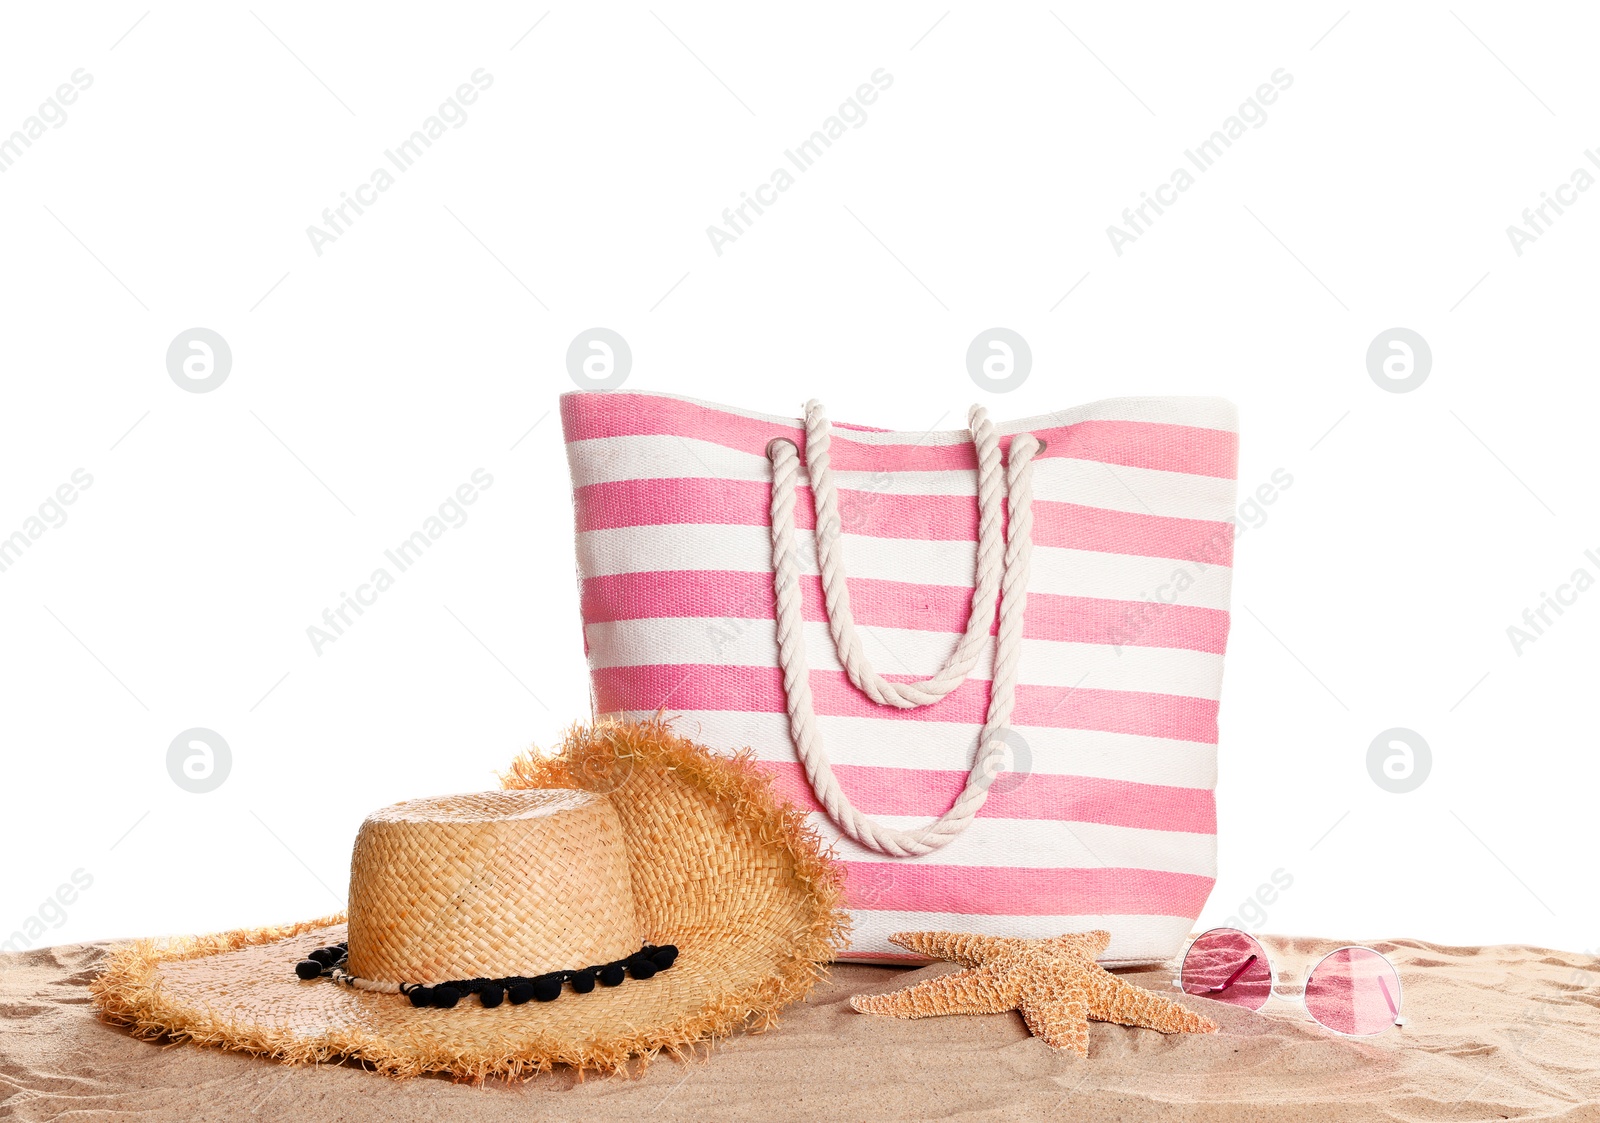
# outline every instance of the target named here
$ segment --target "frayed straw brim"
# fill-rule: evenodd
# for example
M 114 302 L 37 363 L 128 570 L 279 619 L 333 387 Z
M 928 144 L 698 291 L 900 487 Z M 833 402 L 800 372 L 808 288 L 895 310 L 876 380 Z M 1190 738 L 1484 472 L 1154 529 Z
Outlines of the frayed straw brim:
M 799 811 L 777 802 L 747 753 L 725 758 L 677 735 L 660 719 L 646 723 L 605 723 L 571 729 L 558 755 L 526 754 L 502 778 L 504 788 L 584 788 L 608 794 L 627 834 L 636 908 L 648 941 L 680 947 L 675 966 L 653 978 L 543 1003 L 483 1009 L 470 999 L 454 1009 L 413 1008 L 403 996 L 354 991 L 323 980 L 298 981 L 292 965 L 313 949 L 345 938 L 342 914 L 287 926 L 169 940 L 145 940 L 117 949 L 90 989 L 102 1016 L 141 1037 L 185 1040 L 304 1064 L 352 1059 L 392 1076 L 444 1073 L 465 1080 L 530 1077 L 562 1063 L 583 1070 L 619 1071 L 634 1057 L 646 1062 L 663 1050 L 681 1057 L 742 1027 L 765 1028 L 783 1006 L 806 996 L 843 942 L 847 920 L 839 905 L 843 876 Z

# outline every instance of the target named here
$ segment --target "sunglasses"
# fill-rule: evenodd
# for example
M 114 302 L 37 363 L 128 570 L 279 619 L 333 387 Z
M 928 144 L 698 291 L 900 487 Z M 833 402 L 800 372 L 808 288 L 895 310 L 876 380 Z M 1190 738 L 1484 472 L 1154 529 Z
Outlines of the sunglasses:
M 1310 1017 L 1329 1030 L 1348 1036 L 1370 1036 L 1404 1023 L 1401 1014 L 1401 985 L 1397 970 L 1381 953 L 1363 946 L 1344 946 L 1329 953 L 1316 963 L 1306 977 L 1302 1001 Z M 1180 971 L 1179 984 L 1186 993 L 1260 1011 L 1276 990 L 1276 975 L 1265 949 L 1250 934 L 1231 928 L 1216 928 L 1203 933 L 1188 947 Z

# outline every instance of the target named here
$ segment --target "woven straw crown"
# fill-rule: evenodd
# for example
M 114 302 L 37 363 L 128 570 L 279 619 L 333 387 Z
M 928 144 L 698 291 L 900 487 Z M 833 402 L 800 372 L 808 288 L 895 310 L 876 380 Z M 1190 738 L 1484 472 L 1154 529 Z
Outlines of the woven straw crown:
M 607 797 L 582 791 L 552 789 L 486 792 L 411 800 L 372 813 L 359 830 L 352 856 L 349 907 L 349 970 L 352 975 L 381 982 L 430 984 L 459 979 L 527 976 L 616 960 L 639 950 L 642 940 L 635 908 L 623 828 Z

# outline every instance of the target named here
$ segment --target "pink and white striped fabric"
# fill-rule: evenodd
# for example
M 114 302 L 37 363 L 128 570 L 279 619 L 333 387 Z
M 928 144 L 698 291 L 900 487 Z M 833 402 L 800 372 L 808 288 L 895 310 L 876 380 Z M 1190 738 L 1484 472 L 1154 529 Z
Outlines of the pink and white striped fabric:
M 1152 963 L 1176 954 L 1215 881 L 1217 711 L 1229 617 L 1237 440 L 1233 405 L 1207 398 L 1119 398 L 996 426 L 1002 442 L 1028 431 L 1048 446 L 1033 466 L 1033 552 L 1008 766 L 970 827 L 942 849 L 914 858 L 887 858 L 843 838 L 816 801 L 792 745 L 775 636 L 768 441 L 787 436 L 805 453 L 803 423 L 665 395 L 619 392 L 565 394 L 560 404 L 574 491 L 581 602 L 595 713 L 647 718 L 664 708 L 687 734 L 722 749 L 752 748 L 783 796 L 804 808 L 847 865 L 847 901 L 855 924 L 849 958 L 888 961 L 908 958 L 886 938 L 894 930 L 947 929 L 1036 937 L 1103 927 L 1114 934 L 1105 962 Z M 974 580 L 978 513 L 975 451 L 966 430 L 900 434 L 834 423 L 832 448 L 853 614 L 873 663 L 892 681 L 918 680 L 938 670 L 966 625 Z M 818 725 L 840 783 L 859 811 L 890 827 L 912 830 L 945 812 L 966 783 L 988 704 L 992 649 L 962 685 L 936 704 L 904 711 L 875 705 L 845 677 L 827 627 L 814 549 L 812 495 L 802 486 L 795 509 L 807 645 Z

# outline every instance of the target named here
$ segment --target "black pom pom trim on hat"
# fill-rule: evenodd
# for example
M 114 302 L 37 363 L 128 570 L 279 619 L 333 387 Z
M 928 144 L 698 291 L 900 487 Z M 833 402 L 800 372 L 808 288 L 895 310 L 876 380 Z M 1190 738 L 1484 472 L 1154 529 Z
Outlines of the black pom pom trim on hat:
M 347 942 L 315 949 L 295 965 L 296 976 L 302 980 L 311 980 L 329 974 L 332 969 L 343 964 L 347 954 Z
M 348 946 L 347 942 L 316 949 L 294 965 L 297 978 L 307 981 L 325 977 L 352 988 L 403 993 L 414 1008 L 455 1008 L 468 994 L 476 994 L 483 1008 L 496 1008 L 504 1002 L 517 1007 L 533 1000 L 542 1003 L 557 1000 L 567 985 L 577 994 L 589 994 L 597 984 L 609 988 L 621 985 L 629 976 L 642 982 L 673 966 L 679 954 L 676 945 L 645 945 L 637 952 L 617 961 L 568 971 L 549 972 L 534 977 L 514 976 L 495 979 L 482 978 L 427 984 L 373 984 L 347 973 Z

